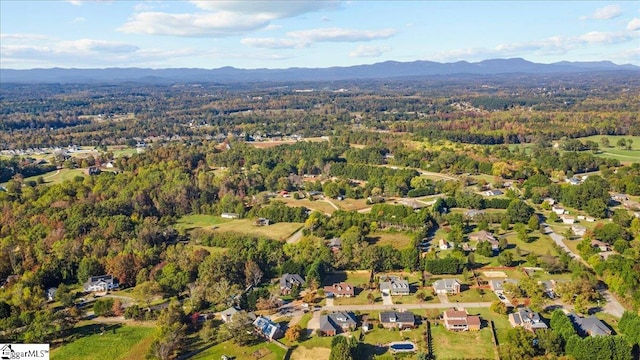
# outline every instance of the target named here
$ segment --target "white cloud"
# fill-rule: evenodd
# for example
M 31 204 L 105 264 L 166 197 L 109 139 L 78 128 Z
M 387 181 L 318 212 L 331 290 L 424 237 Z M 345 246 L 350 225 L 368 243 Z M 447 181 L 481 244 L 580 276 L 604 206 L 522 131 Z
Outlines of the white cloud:
M 303 42 L 296 39 L 286 39 L 264 38 L 245 38 L 240 41 L 244 45 L 256 48 L 279 49 L 290 49 L 306 47 L 308 45 Z
M 291 1 L 221 1 L 199 0 L 191 0 L 190 2 L 200 9 L 208 11 L 225 11 L 249 15 L 262 15 L 266 14 L 274 18 L 284 18 L 296 16 L 311 12 L 328 9 L 335 9 L 340 7 L 340 1 L 331 0 L 329 1 L 305 0 Z
M 592 19 L 601 20 L 606 20 L 615 18 L 622 15 L 622 11 L 619 5 L 611 4 L 613 5 L 608 5 L 601 8 L 595 10 L 592 14 L 588 16 L 583 16 L 579 18 L 582 20 Z
M 335 1 L 215 1 L 194 0 L 190 2 L 198 8 L 199 12 L 175 14 L 164 12 L 142 11 L 136 13 L 117 30 L 127 33 L 133 33 L 155 35 L 165 35 L 189 37 L 219 37 L 242 34 L 255 30 L 267 28 L 272 21 L 301 15 L 305 13 L 326 9 L 338 8 L 340 3 Z
M 597 45 L 606 45 L 623 43 L 629 41 L 640 38 L 640 33 L 624 32 L 600 32 L 594 31 L 579 36 L 569 37 L 554 36 L 545 39 L 518 43 L 508 43 L 500 44 L 492 48 L 467 48 L 451 50 L 438 53 L 433 56 L 434 59 L 444 61 L 463 60 L 461 59 L 472 60 L 491 58 L 518 57 L 534 54 L 543 55 L 552 55 L 565 54 L 574 49 Z
M 230 12 L 203 13 L 193 14 L 172 14 L 161 12 L 141 12 L 133 15 L 132 19 L 117 30 L 127 33 L 139 33 L 153 35 L 167 35 L 193 37 L 218 37 L 244 33 L 250 31 L 266 27 L 271 19 L 263 16 L 258 16 L 248 17 L 241 14 Z
M 383 47 L 378 46 L 360 45 L 349 53 L 349 57 L 378 57 L 384 53 L 390 51 L 390 47 L 383 46 Z
M 633 18 L 627 25 L 627 30 L 632 31 L 640 30 L 640 18 Z
M 269 24 L 268 26 L 263 29 L 266 31 L 270 31 L 277 30 L 282 28 L 282 25 Z
M 276 49 L 291 49 L 308 47 L 319 42 L 360 42 L 391 38 L 397 33 L 394 29 L 372 30 L 361 30 L 337 28 L 320 28 L 288 32 L 286 38 L 277 39 L 275 38 L 245 38 L 241 40 L 242 44 L 250 47 Z
M 380 39 L 386 39 L 396 35 L 396 30 L 392 29 L 374 30 L 360 30 L 337 28 L 318 28 L 316 29 L 312 29 L 290 32 L 286 34 L 289 36 L 307 42 L 349 42 L 370 41 Z
M 77 17 L 73 19 L 72 22 L 77 23 L 85 22 L 86 20 L 86 18 L 82 17 Z
M 17 41 L 36 41 L 45 40 L 49 39 L 49 37 L 44 35 L 37 34 L 19 33 L 1 33 L 0 35 L 0 39 L 8 41 L 16 40 Z
M 81 6 L 83 2 L 82 0 L 67 0 L 66 2 L 76 6 Z

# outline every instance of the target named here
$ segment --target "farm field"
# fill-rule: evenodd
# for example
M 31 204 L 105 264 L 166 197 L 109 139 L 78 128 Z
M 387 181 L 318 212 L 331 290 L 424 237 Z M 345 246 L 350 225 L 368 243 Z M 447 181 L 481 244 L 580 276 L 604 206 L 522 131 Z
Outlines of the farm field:
M 65 360 L 69 359 L 80 360 L 111 360 L 115 359 L 126 360 L 130 359 L 133 360 L 144 356 L 152 343 L 155 327 L 107 325 L 93 323 L 76 327 L 74 331 L 78 339 L 61 347 L 52 350 L 51 355 L 51 360 Z M 101 334 L 101 327 L 104 327 L 104 334 Z

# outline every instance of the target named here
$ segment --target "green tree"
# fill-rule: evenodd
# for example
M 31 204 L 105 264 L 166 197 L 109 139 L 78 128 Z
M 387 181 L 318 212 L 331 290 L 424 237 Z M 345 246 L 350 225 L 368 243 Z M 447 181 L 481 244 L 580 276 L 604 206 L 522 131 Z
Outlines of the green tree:
M 504 250 L 498 257 L 498 263 L 504 266 L 512 266 L 513 262 L 513 255 L 511 252 L 505 251 Z
M 538 230 L 539 226 L 539 221 L 538 216 L 534 214 L 529 218 L 528 225 L 529 229 L 532 231 Z
M 519 199 L 515 199 L 510 202 L 506 212 L 509 219 L 511 223 L 527 223 L 530 218 L 534 213 L 534 209 L 525 202 Z

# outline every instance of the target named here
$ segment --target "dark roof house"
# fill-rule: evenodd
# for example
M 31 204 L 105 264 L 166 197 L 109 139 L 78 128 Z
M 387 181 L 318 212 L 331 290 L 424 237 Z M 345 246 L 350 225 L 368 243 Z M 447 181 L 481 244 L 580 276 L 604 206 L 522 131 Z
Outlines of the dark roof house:
M 593 315 L 585 318 L 581 317 L 574 313 L 570 313 L 568 316 L 576 326 L 578 332 L 583 335 L 596 336 L 605 336 L 613 334 L 610 328 L 604 323 Z
M 281 275 L 283 276 L 280 279 L 280 284 L 281 294 L 290 294 L 292 289 L 297 286 L 298 287 L 302 287 L 306 284 L 304 280 L 300 275 L 296 274 L 287 274 L 289 273 Z
M 355 290 L 353 285 L 343 282 L 338 283 L 334 283 L 333 285 L 324 287 L 324 291 L 326 296 L 344 297 L 350 297 L 355 296 Z
M 354 316 L 349 312 L 335 312 L 325 315 L 321 315 L 319 321 L 319 328 L 321 333 L 326 336 L 333 336 L 342 332 L 350 331 L 356 328 L 357 324 Z
M 119 287 L 117 280 L 111 275 L 102 275 L 98 276 L 93 276 L 89 278 L 87 282 L 85 282 L 84 287 L 84 292 L 103 292 L 114 289 Z
M 415 327 L 416 323 L 414 314 L 408 311 L 402 312 L 390 311 L 385 312 L 380 312 L 379 317 L 380 323 L 386 328 L 411 328 Z
M 522 308 L 508 315 L 509 320 L 510 324 L 514 327 L 520 326 L 530 331 L 534 331 L 540 329 L 544 329 L 548 328 L 546 324 L 542 321 L 538 313 L 534 312 L 527 308 Z

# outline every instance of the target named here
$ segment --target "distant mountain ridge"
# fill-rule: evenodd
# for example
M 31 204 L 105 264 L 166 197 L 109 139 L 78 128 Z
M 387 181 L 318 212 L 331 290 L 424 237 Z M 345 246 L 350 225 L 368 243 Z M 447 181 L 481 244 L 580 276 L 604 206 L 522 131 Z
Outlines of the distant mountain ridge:
M 640 66 L 630 65 L 617 65 L 609 61 L 589 62 L 569 62 L 565 61 L 549 64 L 535 63 L 519 58 L 493 59 L 472 63 L 465 61 L 450 63 L 443 63 L 428 61 L 403 62 L 389 61 L 374 64 L 343 67 L 314 68 L 258 69 L 240 69 L 232 67 L 225 67 L 214 69 L 182 68 L 151 69 L 145 68 L 66 69 L 60 68 L 20 70 L 10 69 L 0 69 L 0 83 L 18 82 L 23 83 L 89 83 L 93 82 L 108 83 L 132 81 L 137 82 L 216 82 L 223 83 L 281 81 L 326 81 L 407 77 L 454 75 L 489 75 L 517 73 L 526 74 L 580 73 L 606 71 L 640 71 Z

